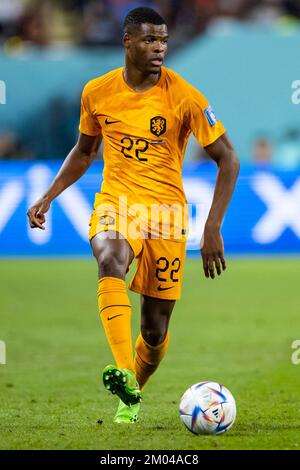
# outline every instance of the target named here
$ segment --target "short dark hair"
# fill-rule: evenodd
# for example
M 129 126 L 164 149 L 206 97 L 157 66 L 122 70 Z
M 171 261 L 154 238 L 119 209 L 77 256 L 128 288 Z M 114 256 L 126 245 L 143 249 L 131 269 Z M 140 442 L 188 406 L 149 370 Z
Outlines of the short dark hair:
M 124 32 L 128 32 L 133 29 L 143 24 L 147 23 L 157 25 L 163 25 L 167 22 L 154 10 L 150 8 L 146 7 L 140 7 L 132 10 L 128 13 L 124 21 L 123 28 Z

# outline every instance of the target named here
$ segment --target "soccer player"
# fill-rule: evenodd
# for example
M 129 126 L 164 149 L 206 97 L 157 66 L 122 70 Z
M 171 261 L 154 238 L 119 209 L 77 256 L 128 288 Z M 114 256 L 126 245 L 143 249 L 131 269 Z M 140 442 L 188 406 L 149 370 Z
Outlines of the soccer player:
M 145 385 L 164 357 L 169 344 L 169 322 L 176 301 L 180 296 L 186 247 L 187 225 L 183 214 L 186 203 L 181 174 L 184 152 L 191 131 L 218 166 L 218 173 L 212 205 L 206 222 L 201 244 L 204 274 L 212 279 L 226 269 L 221 224 L 232 196 L 239 169 L 239 161 L 222 124 L 215 116 L 206 98 L 176 73 L 162 66 L 167 51 L 168 35 L 167 25 L 159 14 L 148 8 L 136 8 L 128 14 L 124 23 L 125 66 L 92 80 L 85 86 L 82 96 L 79 138 L 48 190 L 28 211 L 30 227 L 44 229 L 45 215 L 54 199 L 83 175 L 97 155 L 100 143 L 104 140 L 104 168 L 101 192 L 96 194 L 94 208 L 90 223 L 90 242 L 99 269 L 98 302 L 100 316 L 116 365 L 107 365 L 102 373 L 105 387 L 121 399 L 114 420 L 118 423 L 130 423 L 137 421 L 141 398 Z M 136 273 L 128 288 L 141 295 L 141 330 L 133 350 L 131 334 L 131 307 L 124 278 L 135 257 L 137 264 Z M 160 214 L 157 219 L 153 208 L 158 206 Z M 167 212 L 170 216 L 168 225 L 164 218 Z M 139 224 L 135 222 L 139 213 Z

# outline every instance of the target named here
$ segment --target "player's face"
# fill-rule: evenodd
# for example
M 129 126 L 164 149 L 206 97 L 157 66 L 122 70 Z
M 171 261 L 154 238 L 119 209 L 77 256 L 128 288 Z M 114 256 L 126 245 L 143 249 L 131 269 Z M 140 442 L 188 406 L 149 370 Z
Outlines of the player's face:
M 125 34 L 124 39 L 124 44 L 130 61 L 139 71 L 146 73 L 159 73 L 165 56 L 167 52 L 168 42 L 168 35 L 167 26 L 165 25 L 142 24 L 134 33 Z

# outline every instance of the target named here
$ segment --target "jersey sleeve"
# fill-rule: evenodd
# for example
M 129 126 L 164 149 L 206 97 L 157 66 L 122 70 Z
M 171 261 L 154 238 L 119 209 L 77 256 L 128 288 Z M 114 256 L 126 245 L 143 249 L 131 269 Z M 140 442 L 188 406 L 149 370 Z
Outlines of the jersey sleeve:
M 214 142 L 222 135 L 226 132 L 226 130 L 222 123 L 216 117 L 212 108 L 206 98 L 200 92 L 190 85 L 188 85 L 187 94 L 187 99 L 185 103 L 186 108 L 185 112 L 186 118 L 186 126 L 190 129 L 201 146 L 206 147 Z
M 88 93 L 89 86 L 87 85 L 84 89 L 82 94 L 81 101 L 81 109 L 80 118 L 79 131 L 84 134 L 91 136 L 96 136 L 101 134 L 101 128 L 96 117 L 93 114 L 91 110 L 91 105 L 90 103 L 91 99 Z

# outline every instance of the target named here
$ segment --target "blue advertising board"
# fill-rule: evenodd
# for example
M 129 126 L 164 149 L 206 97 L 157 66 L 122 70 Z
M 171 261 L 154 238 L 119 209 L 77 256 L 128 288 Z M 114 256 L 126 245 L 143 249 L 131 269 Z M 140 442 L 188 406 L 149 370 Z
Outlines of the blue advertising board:
M 55 161 L 11 162 L 0 162 L 0 256 L 77 256 L 91 254 L 88 238 L 88 225 L 93 206 L 94 194 L 99 191 L 102 179 L 102 163 L 96 162 L 78 182 L 69 188 L 54 201 L 47 216 L 46 231 L 32 230 L 28 226 L 26 213 L 27 209 L 47 188 L 62 163 Z M 235 193 L 227 212 L 222 229 L 226 253 L 237 254 L 283 254 L 300 253 L 300 171 L 280 172 L 270 167 L 249 167 L 242 167 Z M 213 196 L 216 173 L 216 166 L 212 163 L 185 165 L 183 172 L 183 181 L 190 209 L 190 229 L 188 241 L 188 254 L 199 252 L 200 239 Z

